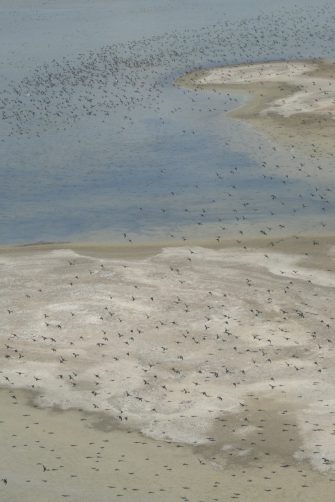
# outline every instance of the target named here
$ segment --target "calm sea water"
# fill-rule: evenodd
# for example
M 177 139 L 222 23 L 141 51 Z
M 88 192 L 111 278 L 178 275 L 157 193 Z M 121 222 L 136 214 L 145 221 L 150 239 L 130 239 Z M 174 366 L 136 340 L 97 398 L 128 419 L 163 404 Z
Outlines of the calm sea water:
M 306 162 L 321 164 L 319 159 L 305 159 L 272 143 L 248 126 L 225 117 L 225 112 L 239 105 L 244 98 L 207 92 L 196 93 L 173 87 L 174 78 L 195 68 L 262 60 L 335 56 L 334 33 L 335 5 L 323 2 L 258 0 L 163 1 L 143 0 L 91 0 L 44 1 L 0 0 L 0 113 L 2 118 L 0 128 L 0 244 L 46 241 L 91 240 L 109 242 L 211 238 L 265 232 L 310 232 L 333 231 L 334 202 L 328 179 L 319 173 L 317 179 L 300 175 L 297 167 Z

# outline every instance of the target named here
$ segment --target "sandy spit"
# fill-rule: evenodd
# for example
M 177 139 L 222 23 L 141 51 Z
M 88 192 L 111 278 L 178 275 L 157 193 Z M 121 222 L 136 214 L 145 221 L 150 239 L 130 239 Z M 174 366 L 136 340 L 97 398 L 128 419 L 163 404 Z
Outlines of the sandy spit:
M 176 85 L 190 88 L 196 90 L 211 90 L 215 92 L 225 92 L 232 91 L 250 96 L 246 104 L 230 113 L 232 117 L 245 120 L 269 135 L 274 139 L 282 141 L 288 146 L 298 146 L 313 157 L 317 155 L 334 156 L 335 110 L 335 62 L 323 60 L 301 60 L 303 61 L 277 61 L 253 64 L 245 64 L 192 72 L 178 79 Z

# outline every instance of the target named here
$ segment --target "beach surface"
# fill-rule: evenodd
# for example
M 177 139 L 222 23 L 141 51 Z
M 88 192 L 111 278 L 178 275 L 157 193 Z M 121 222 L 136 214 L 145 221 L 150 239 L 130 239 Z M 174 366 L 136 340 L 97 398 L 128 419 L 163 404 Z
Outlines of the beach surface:
M 170 500 L 184 497 L 188 500 L 222 500 L 249 496 L 248 500 L 282 499 L 314 500 L 322 492 L 322 500 L 330 500 L 335 458 L 335 403 L 333 355 L 334 347 L 335 237 L 292 237 L 284 239 L 232 242 L 214 248 L 197 245 L 165 248 L 115 248 L 111 246 L 40 245 L 1 249 L 0 256 L 3 318 L 1 335 L 1 424 L 6 454 L 1 462 L 2 491 L 7 500 L 19 501 L 24 490 L 26 500 L 45 500 L 43 489 L 72 500 L 91 500 L 97 492 L 101 501 L 117 494 L 127 500 L 149 500 Z M 87 482 L 90 486 L 87 496 L 83 495 Z
M 255 127 L 268 134 L 275 140 L 283 141 L 286 146 L 299 147 L 313 157 L 318 156 L 333 156 L 335 149 L 333 140 L 335 131 L 335 62 L 323 60 L 303 60 L 301 61 L 276 61 L 252 64 L 245 64 L 192 72 L 178 79 L 176 84 L 198 90 L 211 90 L 217 92 L 225 92 L 232 91 L 248 95 L 250 99 L 240 107 L 231 111 L 229 115 L 238 119 L 246 120 Z

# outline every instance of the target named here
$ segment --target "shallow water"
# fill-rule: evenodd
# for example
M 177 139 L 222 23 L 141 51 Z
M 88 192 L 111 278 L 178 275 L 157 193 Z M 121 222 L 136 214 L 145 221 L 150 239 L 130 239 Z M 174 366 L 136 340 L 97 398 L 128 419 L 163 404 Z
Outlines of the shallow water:
M 92 240 L 117 242 L 130 239 L 137 242 L 166 239 L 172 242 L 182 238 L 222 238 L 226 235 L 257 234 L 267 225 L 275 233 L 333 231 L 333 198 L 328 189 L 331 164 L 325 159 L 308 159 L 277 146 L 245 125 L 226 117 L 224 112 L 237 106 L 245 98 L 204 93 L 198 94 L 173 87 L 174 78 L 194 68 L 249 61 L 309 57 L 333 57 L 333 6 L 322 2 L 317 8 L 302 0 L 291 7 L 289 2 L 240 2 L 234 7 L 231 2 L 212 0 L 209 4 L 141 1 L 114 2 L 98 1 L 94 5 L 79 1 L 54 3 L 35 0 L 28 10 L 23 1 L 1 2 L 0 68 L 4 77 L 0 89 L 1 122 L 0 207 L 0 243 L 5 244 L 41 241 Z M 310 165 L 302 173 L 297 171 L 301 162 Z M 324 168 L 315 175 L 315 166 L 321 162 Z M 315 187 L 323 198 L 315 197 Z

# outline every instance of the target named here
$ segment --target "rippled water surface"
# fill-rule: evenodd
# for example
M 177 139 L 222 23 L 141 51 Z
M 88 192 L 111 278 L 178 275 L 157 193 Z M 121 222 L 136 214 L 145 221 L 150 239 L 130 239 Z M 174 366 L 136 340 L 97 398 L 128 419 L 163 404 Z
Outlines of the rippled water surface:
M 334 203 L 326 174 L 332 166 L 325 161 L 317 177 L 297 173 L 300 164 L 320 165 L 320 159 L 309 159 L 280 147 L 247 126 L 225 116 L 225 112 L 239 105 L 245 98 L 208 92 L 198 93 L 173 87 L 174 78 L 195 68 L 263 60 L 320 57 L 334 58 L 334 5 L 322 1 L 317 4 L 299 0 L 293 5 L 288 1 L 173 1 L 130 0 L 124 1 L 39 1 L 6 0 L 0 3 L 0 109 L 1 113 L 0 208 L 0 240 L 1 244 L 69 240 L 125 241 L 170 240 L 196 238 L 222 238 L 226 235 L 275 231 L 279 232 L 332 230 Z

